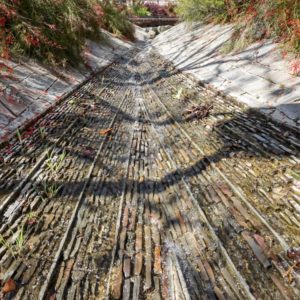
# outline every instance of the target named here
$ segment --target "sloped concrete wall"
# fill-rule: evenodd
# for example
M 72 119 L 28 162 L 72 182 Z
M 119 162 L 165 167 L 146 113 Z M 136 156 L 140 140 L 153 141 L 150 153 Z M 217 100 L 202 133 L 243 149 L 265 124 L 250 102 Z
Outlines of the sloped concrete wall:
M 0 100 L 0 143 L 9 137 L 11 133 L 21 126 L 33 120 L 53 105 L 60 99 L 65 96 L 90 77 L 92 73 L 102 69 L 114 61 L 121 55 L 132 47 L 132 44 L 113 37 L 110 33 L 105 32 L 106 40 L 103 44 L 87 41 L 87 48 L 85 55 L 88 67 L 84 70 L 69 69 L 49 68 L 33 61 L 16 61 L 0 60 Z
M 296 77 L 290 74 L 290 63 L 289 59 L 283 59 L 278 45 L 269 41 L 264 41 L 253 44 L 247 48 L 237 53 L 222 55 L 222 48 L 226 42 L 230 40 L 233 32 L 233 26 L 193 24 L 180 23 L 169 30 L 159 35 L 153 40 L 152 45 L 156 50 L 168 60 L 174 63 L 175 66 L 182 71 L 191 74 L 198 80 L 237 99 L 237 100 L 245 103 L 251 107 L 255 107 L 279 121 L 294 127 L 299 127 L 300 123 L 300 77 Z

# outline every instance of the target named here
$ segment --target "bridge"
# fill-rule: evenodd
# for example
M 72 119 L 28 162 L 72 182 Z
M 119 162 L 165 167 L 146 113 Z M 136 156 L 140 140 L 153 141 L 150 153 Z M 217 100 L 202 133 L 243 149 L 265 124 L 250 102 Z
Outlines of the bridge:
M 177 17 L 131 17 L 130 20 L 136 25 L 143 27 L 151 27 L 158 26 L 171 25 L 175 25 L 179 20 L 179 18 Z

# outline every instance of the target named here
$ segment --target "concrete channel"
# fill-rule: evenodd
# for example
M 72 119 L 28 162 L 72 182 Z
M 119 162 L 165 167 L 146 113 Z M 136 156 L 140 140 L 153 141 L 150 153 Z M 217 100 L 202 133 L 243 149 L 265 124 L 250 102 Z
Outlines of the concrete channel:
M 299 135 L 280 126 L 240 104 L 197 84 L 176 69 L 153 51 L 134 48 L 102 72 L 98 74 L 36 122 L 12 139 L 0 149 L 0 250 L 0 299 L 250 299 L 300 299 L 299 259 L 300 229 L 300 151 Z M 200 108 L 208 111 L 201 117 L 193 112 Z

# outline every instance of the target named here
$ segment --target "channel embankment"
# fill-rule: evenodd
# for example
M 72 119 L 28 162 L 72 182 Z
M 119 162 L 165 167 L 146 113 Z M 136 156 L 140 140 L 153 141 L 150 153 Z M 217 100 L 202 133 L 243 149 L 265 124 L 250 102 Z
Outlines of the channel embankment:
M 239 52 L 223 54 L 232 37 L 234 31 L 232 25 L 210 25 L 181 23 L 160 34 L 153 40 L 152 45 L 164 58 L 172 62 L 176 68 L 185 73 L 191 74 L 196 80 L 240 101 L 266 114 L 274 120 L 299 131 L 300 123 L 300 77 L 291 74 L 292 57 L 283 58 L 282 51 L 279 45 L 271 41 L 263 41 L 253 44 Z

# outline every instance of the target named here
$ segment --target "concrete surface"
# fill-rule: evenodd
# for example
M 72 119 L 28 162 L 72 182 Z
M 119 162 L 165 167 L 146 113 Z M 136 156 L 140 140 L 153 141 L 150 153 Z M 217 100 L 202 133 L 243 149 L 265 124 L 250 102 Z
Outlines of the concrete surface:
M 87 68 L 81 71 L 71 68 L 67 69 L 49 68 L 33 61 L 10 61 L 1 59 L 0 78 L 0 143 L 7 139 L 15 130 L 36 118 L 62 98 L 91 76 L 92 73 L 105 67 L 111 63 L 118 57 L 132 47 L 132 44 L 116 38 L 107 32 L 104 32 L 107 38 L 105 43 L 99 44 L 91 41 L 87 41 L 87 48 L 85 53 L 85 57 L 87 64 Z
M 148 36 L 148 32 L 147 34 L 146 30 L 141 27 L 134 24 L 133 25 L 135 32 L 135 39 L 139 42 L 145 42 L 147 41 L 149 37 Z
M 256 43 L 237 53 L 222 55 L 222 48 L 226 42 L 230 40 L 234 29 L 229 25 L 210 25 L 181 23 L 157 36 L 151 44 L 164 58 L 170 61 L 180 70 L 193 75 L 196 79 L 245 103 L 251 107 L 254 107 L 267 114 L 275 120 L 298 129 L 300 125 L 300 78 L 290 74 L 290 58 L 283 59 L 281 52 L 277 44 L 267 41 Z

